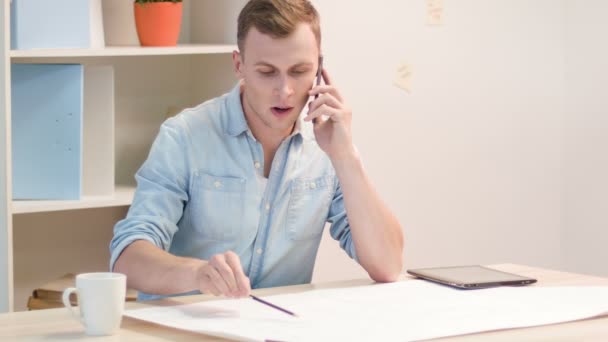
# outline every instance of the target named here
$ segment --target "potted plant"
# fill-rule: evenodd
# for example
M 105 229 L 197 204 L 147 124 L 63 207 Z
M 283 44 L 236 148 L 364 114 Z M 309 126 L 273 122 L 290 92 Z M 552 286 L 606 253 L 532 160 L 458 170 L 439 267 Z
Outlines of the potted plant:
M 181 26 L 182 8 L 182 0 L 134 0 L 134 11 L 136 27 L 139 40 L 142 46 L 176 46 Z

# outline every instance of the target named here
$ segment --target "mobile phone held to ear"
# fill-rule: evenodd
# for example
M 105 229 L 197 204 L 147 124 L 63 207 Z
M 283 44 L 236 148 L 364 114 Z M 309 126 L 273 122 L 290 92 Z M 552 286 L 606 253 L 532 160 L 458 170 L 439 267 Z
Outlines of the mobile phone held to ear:
M 321 84 L 322 75 L 323 65 L 323 55 L 320 55 L 319 58 L 318 69 L 317 69 L 315 86 L 317 86 Z M 317 121 L 315 117 L 312 121 L 313 124 L 316 124 Z M 316 94 L 313 99 L 317 99 L 319 95 L 320 94 Z
M 323 66 L 323 55 L 320 55 L 319 58 L 318 68 L 316 76 L 316 84 L 314 85 L 319 86 L 321 83 Z M 318 98 L 318 94 L 316 94 L 314 99 Z
M 445 267 L 412 269 L 406 271 L 408 273 L 422 279 L 441 284 L 461 289 L 477 289 L 501 286 L 520 286 L 535 283 L 536 279 L 496 270 L 478 265 L 473 265 L 469 266 L 459 266 Z

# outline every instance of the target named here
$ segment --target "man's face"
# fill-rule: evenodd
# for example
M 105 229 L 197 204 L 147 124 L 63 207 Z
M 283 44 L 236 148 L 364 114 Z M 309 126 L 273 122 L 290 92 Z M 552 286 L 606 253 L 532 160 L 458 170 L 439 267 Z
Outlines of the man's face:
M 292 34 L 285 38 L 276 38 L 260 33 L 254 26 L 250 29 L 244 42 L 243 54 L 235 53 L 233 57 L 237 76 L 244 81 L 243 104 L 245 115 L 252 130 L 258 134 L 271 134 L 286 135 L 290 133 L 294 124 L 308 99 L 308 92 L 311 88 L 317 71 L 319 51 L 316 39 L 309 25 L 301 22 Z

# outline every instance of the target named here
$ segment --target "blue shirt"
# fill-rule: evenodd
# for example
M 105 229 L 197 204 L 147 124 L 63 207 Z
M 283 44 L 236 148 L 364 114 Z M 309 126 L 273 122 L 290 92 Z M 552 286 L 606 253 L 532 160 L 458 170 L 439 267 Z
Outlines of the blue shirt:
M 241 90 L 238 84 L 231 92 L 185 111 L 163 123 L 146 160 L 136 174 L 137 189 L 127 217 L 116 224 L 110 247 L 112 269 L 123 249 L 136 240 L 146 240 L 174 255 L 192 257 L 208 260 L 213 255 L 231 250 L 239 255 L 245 274 L 250 278 L 252 289 L 306 283 L 311 281 L 314 264 L 325 223 L 331 222 L 330 234 L 351 257 L 357 260 L 344 205 L 343 196 L 335 171 L 328 157 L 316 143 L 311 125 L 297 121 L 294 131 L 280 145 L 275 155 L 266 186 L 258 179 L 263 176 L 264 160 L 262 145 L 255 139 L 246 122 L 241 103 Z M 140 293 L 140 300 L 162 297 Z

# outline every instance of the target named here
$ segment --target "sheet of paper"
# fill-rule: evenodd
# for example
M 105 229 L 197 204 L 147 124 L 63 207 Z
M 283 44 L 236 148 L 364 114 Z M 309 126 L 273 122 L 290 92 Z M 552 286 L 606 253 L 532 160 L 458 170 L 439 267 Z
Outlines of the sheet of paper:
M 318 290 L 298 293 L 262 297 L 273 303 L 296 313 L 299 317 L 293 317 L 259 303 L 251 299 L 221 300 L 169 307 L 157 307 L 125 311 L 127 316 L 185 330 L 247 341 L 262 341 L 266 340 L 295 341 L 344 340 L 355 341 L 411 341 L 502 329 L 540 325 L 570 321 L 608 314 L 608 287 L 506 287 L 478 290 L 458 290 L 418 280 L 341 289 Z

